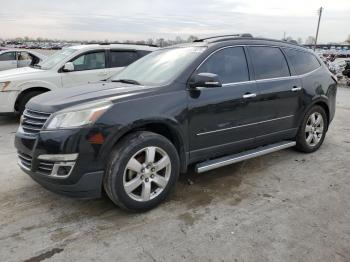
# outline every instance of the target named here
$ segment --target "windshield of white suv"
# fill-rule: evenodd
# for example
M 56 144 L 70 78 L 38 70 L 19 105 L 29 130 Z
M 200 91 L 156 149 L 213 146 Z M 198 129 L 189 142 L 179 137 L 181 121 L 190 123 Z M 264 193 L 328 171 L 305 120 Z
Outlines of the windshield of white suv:
M 156 86 L 167 84 L 174 79 L 196 58 L 206 49 L 203 47 L 178 47 L 176 48 L 169 48 L 155 51 L 147 55 L 128 66 L 121 72 L 112 78 L 111 81 L 118 82 L 123 82 L 133 84 Z
M 56 65 L 58 63 L 59 63 L 68 57 L 72 54 L 78 50 L 71 48 L 67 48 L 59 51 L 58 51 L 52 55 L 45 59 L 36 66 L 38 67 L 45 70 L 50 69 Z

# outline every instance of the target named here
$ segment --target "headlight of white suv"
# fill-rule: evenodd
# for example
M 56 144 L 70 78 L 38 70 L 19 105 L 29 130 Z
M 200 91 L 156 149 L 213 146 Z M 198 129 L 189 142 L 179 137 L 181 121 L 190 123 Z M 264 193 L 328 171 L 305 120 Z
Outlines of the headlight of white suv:
M 5 91 L 5 90 L 8 86 L 10 83 L 10 81 L 5 81 L 7 82 L 0 82 L 0 91 Z
M 58 112 L 53 114 L 49 119 L 44 128 L 46 130 L 64 129 L 71 128 L 80 127 L 92 124 L 109 108 L 112 106 L 112 102 L 108 101 L 109 102 L 90 103 L 79 106 L 74 106 Z

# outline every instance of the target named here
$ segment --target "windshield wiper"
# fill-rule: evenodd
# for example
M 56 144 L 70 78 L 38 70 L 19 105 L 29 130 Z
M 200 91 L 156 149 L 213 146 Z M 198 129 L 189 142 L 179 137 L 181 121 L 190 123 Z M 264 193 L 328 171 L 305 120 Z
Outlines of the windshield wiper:
M 129 84 L 140 85 L 140 83 L 138 81 L 130 79 L 119 79 L 115 80 L 112 80 L 112 82 L 118 82 L 125 83 Z

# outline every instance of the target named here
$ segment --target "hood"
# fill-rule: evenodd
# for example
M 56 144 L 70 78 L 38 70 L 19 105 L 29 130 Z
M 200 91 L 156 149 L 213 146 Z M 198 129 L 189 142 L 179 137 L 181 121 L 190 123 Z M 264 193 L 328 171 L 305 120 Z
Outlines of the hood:
M 104 82 L 102 83 L 96 83 L 59 90 L 51 91 L 35 97 L 29 101 L 26 107 L 32 110 L 43 112 L 52 113 L 66 108 L 88 102 L 104 99 L 108 99 L 112 101 L 120 101 L 124 99 L 130 99 L 130 97 L 134 97 L 145 93 L 155 89 L 151 87 L 112 82 Z
M 14 69 L 6 70 L 0 72 L 0 81 L 10 81 L 13 79 L 17 79 L 15 78 L 19 77 L 23 78 L 23 76 L 28 75 L 30 75 L 38 73 L 45 71 L 37 68 L 27 67 L 21 67 L 23 68 L 18 68 Z

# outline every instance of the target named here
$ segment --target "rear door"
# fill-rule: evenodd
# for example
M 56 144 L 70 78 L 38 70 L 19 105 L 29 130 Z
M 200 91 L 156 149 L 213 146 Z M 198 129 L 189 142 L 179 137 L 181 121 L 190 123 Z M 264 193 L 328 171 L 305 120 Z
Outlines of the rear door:
M 6 52 L 2 54 L 0 54 L 0 70 L 5 70 L 10 69 L 17 68 L 17 65 L 16 52 L 12 51 L 14 52 L 10 51 L 12 52 Z
M 256 124 L 256 134 L 257 138 L 271 140 L 279 140 L 289 136 L 293 132 L 296 127 L 298 111 L 301 106 L 302 87 L 299 79 L 292 77 L 286 58 L 280 48 L 268 46 L 251 46 L 248 48 L 252 63 L 256 82 L 259 92 L 258 102 L 259 104 L 259 111 L 257 113 L 260 117 L 259 123 Z
M 109 53 L 109 58 L 110 76 L 114 75 L 122 70 L 122 69 L 135 61 L 139 59 L 139 55 L 136 51 L 132 50 L 115 50 L 111 49 Z
M 92 51 L 84 53 L 74 58 L 70 62 L 74 63 L 74 71 L 70 72 L 61 72 L 62 82 L 63 87 L 69 87 L 74 86 L 96 82 L 107 79 L 110 75 L 110 71 L 106 64 L 106 57 L 107 55 L 104 49 L 99 51 Z

